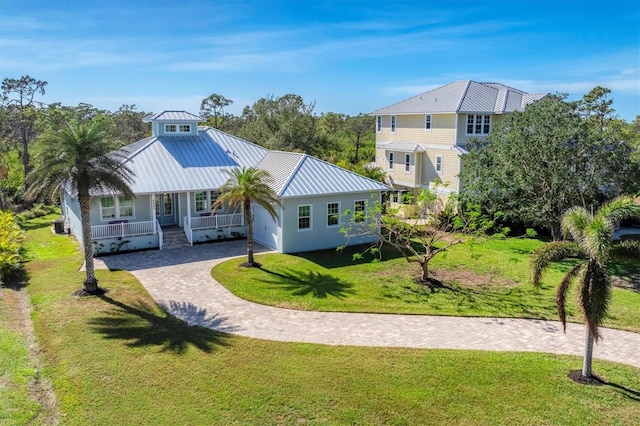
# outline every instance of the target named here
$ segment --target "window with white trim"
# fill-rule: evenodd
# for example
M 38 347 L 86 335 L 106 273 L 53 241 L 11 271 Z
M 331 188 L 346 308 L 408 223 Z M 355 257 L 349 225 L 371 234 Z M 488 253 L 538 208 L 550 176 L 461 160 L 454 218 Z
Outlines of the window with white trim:
M 179 132 L 182 133 L 190 133 L 191 131 L 191 125 L 189 124 L 183 124 L 179 126 Z
M 298 205 L 298 230 L 311 230 L 311 205 Z
M 388 170 L 391 170 L 392 172 L 394 165 L 394 154 L 393 152 L 389 152 L 389 165 Z
M 469 114 L 467 116 L 467 121 L 466 134 L 469 135 L 473 134 L 480 135 L 487 135 L 490 133 L 491 125 L 491 115 Z
M 130 197 L 118 196 L 118 210 L 120 219 L 128 219 L 134 217 L 134 206 L 133 199 Z
M 430 131 L 432 127 L 432 117 L 430 114 L 426 114 L 425 117 L 425 130 Z
M 101 211 L 101 220 L 105 221 L 121 219 L 129 219 L 134 218 L 134 203 L 131 197 L 120 196 L 116 197 L 110 196 L 112 197 L 102 197 L 100 201 Z
M 443 156 L 441 155 L 436 155 L 436 159 L 435 164 L 436 172 L 441 173 L 443 169 Z
M 391 133 L 395 133 L 396 131 L 396 117 L 394 114 L 390 119 L 390 129 Z
M 115 197 L 101 197 L 101 220 L 110 220 L 116 218 L 116 214 Z
M 195 211 L 198 213 L 202 212 L 206 212 L 208 210 L 207 199 L 207 191 L 201 191 L 203 192 L 199 192 L 195 193 Z
M 409 173 L 410 171 L 411 158 L 411 154 L 405 154 L 405 173 Z
M 378 115 L 377 117 L 376 115 L 376 131 L 377 133 L 381 132 L 382 126 L 382 117 Z
M 354 202 L 354 221 L 357 222 L 362 222 L 365 220 L 366 210 L 366 200 L 358 200 Z
M 177 132 L 177 129 L 175 124 L 165 124 L 165 133 L 173 133 Z
M 210 205 L 212 209 L 213 207 L 216 202 L 218 198 L 221 194 L 219 191 L 211 191 L 210 194 Z M 217 210 L 222 209 L 222 205 L 221 205 L 217 207 Z
M 327 203 L 327 227 L 334 227 L 340 225 L 340 203 L 337 202 Z

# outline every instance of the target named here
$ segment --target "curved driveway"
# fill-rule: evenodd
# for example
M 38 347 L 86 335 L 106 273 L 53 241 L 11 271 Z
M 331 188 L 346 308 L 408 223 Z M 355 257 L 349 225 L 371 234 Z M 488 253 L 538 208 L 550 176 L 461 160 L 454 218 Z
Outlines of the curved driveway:
M 552 321 L 499 318 L 480 318 L 387 314 L 338 313 L 290 310 L 260 305 L 236 297 L 211 277 L 210 271 L 213 266 L 231 257 L 246 254 L 246 241 L 227 242 L 207 244 L 181 249 L 141 252 L 96 258 L 96 267 L 104 265 L 110 269 L 125 269 L 135 275 L 157 302 L 170 313 L 192 325 L 198 325 L 225 332 L 256 338 L 280 341 L 343 345 L 391 347 L 464 349 L 499 351 L 526 351 L 578 355 L 583 355 L 584 325 L 568 324 L 566 335 L 562 330 L 561 322 Z M 594 347 L 594 357 L 640 367 L 640 334 L 602 328 L 603 339 Z M 258 246 L 257 251 L 268 251 Z

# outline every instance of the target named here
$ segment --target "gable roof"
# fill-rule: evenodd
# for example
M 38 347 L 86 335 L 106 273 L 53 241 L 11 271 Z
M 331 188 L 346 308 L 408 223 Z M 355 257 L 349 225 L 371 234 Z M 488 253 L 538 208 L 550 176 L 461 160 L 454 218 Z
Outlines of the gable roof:
M 257 166 L 271 174 L 273 181 L 270 185 L 276 194 L 281 198 L 297 197 L 343 193 L 351 193 L 389 190 L 389 187 L 381 183 L 306 154 L 275 151 L 270 151 Z
M 128 154 L 124 162 L 135 174 L 131 187 L 134 193 L 139 194 L 191 191 L 202 191 L 222 186 L 228 178 L 226 171 L 238 167 L 256 166 L 269 150 L 213 128 L 200 128 L 197 135 L 161 137 L 150 137 L 122 148 Z
M 173 110 L 164 110 L 152 114 L 146 117 L 144 117 L 143 122 L 160 121 L 185 122 L 201 122 L 205 121 L 200 117 L 185 111 Z
M 375 111 L 370 115 L 397 115 L 443 113 L 480 113 L 499 114 L 523 110 L 526 105 L 541 99 L 548 95 L 547 93 L 530 94 L 514 88 L 498 83 L 483 83 L 470 80 L 464 80 L 451 83 Z

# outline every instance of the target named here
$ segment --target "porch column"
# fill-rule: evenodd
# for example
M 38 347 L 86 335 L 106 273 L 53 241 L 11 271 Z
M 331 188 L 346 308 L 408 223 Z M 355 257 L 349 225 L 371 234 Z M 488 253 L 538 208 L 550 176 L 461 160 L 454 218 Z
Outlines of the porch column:
M 150 200 L 151 204 L 151 218 L 153 225 L 153 231 L 154 235 L 157 234 L 157 227 L 156 212 L 155 207 L 156 203 L 155 202 L 156 198 L 156 194 L 151 194 Z
M 191 212 L 190 208 L 191 204 L 191 192 L 188 191 L 187 194 L 187 219 L 189 227 L 190 229 L 191 227 Z

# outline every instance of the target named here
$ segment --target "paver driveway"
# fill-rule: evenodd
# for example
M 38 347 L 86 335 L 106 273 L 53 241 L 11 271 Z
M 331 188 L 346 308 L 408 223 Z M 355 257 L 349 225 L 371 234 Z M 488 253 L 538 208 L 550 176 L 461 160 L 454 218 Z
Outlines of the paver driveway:
M 584 325 L 568 324 L 566 335 L 562 331 L 561 322 L 551 321 L 499 318 L 479 318 L 383 314 L 336 313 L 289 310 L 265 306 L 241 299 L 233 295 L 211 277 L 210 271 L 213 266 L 230 257 L 246 254 L 245 240 L 201 245 L 182 249 L 141 252 L 96 258 L 96 268 L 103 264 L 110 269 L 126 269 L 137 277 L 155 300 L 169 312 L 192 325 L 199 325 L 225 332 L 256 338 L 282 341 L 342 345 L 429 348 L 469 349 L 499 351 L 527 351 L 579 355 L 583 355 Z M 640 334 L 602 328 L 603 339 L 594 347 L 594 357 L 629 364 L 640 368 Z M 257 245 L 256 252 L 267 250 Z

